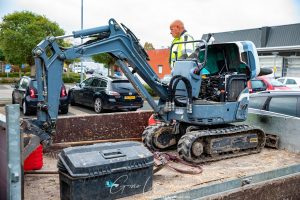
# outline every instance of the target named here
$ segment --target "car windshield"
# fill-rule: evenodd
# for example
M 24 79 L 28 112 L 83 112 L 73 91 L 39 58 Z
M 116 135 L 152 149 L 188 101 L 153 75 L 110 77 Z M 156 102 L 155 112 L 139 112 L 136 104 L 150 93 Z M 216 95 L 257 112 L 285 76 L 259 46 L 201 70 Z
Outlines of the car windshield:
M 279 87 L 284 86 L 284 84 L 277 80 L 273 79 L 269 79 L 270 82 L 272 86 Z
M 37 81 L 35 80 L 31 80 L 32 88 L 33 86 L 36 90 L 37 88 Z
M 120 80 L 116 81 L 113 81 L 112 84 L 112 88 L 113 90 L 124 89 L 134 89 L 134 88 L 130 82 L 126 80 Z

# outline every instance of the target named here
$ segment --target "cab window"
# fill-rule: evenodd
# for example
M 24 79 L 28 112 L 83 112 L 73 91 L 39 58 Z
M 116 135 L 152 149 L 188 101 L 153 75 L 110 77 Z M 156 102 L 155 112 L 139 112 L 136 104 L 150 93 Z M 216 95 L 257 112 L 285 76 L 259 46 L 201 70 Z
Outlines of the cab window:
M 265 103 L 267 99 L 267 97 L 250 97 L 249 103 L 249 107 L 252 108 L 259 109 L 263 109 Z
M 297 116 L 297 97 L 273 97 L 270 102 L 268 110 L 272 112 L 274 112 L 288 115 L 293 116 Z

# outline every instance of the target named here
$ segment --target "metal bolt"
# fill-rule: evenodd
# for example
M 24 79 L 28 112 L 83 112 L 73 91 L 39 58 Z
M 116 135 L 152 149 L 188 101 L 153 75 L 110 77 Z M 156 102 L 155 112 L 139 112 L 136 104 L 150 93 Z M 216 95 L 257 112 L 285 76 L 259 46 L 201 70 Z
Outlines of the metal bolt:
M 12 183 L 16 183 L 19 182 L 20 178 L 20 175 L 17 173 L 13 173 L 15 172 L 11 173 L 11 181 Z
M 64 54 L 63 53 L 59 55 L 59 58 L 63 60 L 64 59 L 66 58 Z
M 54 42 L 55 41 L 55 37 L 51 36 L 47 39 L 51 42 Z
M 41 49 L 37 49 L 36 51 L 35 49 L 35 54 L 36 56 L 40 56 L 42 54 L 42 50 Z
M 252 178 L 251 177 L 249 178 L 243 179 L 241 184 L 242 186 L 250 184 L 252 182 Z

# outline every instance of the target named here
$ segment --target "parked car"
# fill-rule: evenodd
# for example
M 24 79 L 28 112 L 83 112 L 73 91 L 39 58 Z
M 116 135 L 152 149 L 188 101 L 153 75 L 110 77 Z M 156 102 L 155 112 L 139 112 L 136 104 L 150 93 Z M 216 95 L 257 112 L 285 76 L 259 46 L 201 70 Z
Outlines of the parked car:
M 300 90 L 300 77 L 283 77 L 276 79 L 288 87 L 294 90 Z
M 251 79 L 248 83 L 249 92 L 252 93 L 268 90 L 290 90 L 290 88 L 286 86 L 285 85 L 274 78 L 272 77 L 260 76 L 253 79 Z
M 143 107 L 143 100 L 137 93 L 132 85 L 127 79 L 115 77 L 105 77 L 91 77 L 85 80 L 81 83 L 77 85 L 69 90 L 69 98 L 71 105 L 82 105 L 86 106 L 93 107 L 96 113 L 101 113 L 104 109 L 111 110 L 121 110 L 126 109 L 132 111 L 134 111 L 142 107 Z
M 12 92 L 12 103 L 15 104 L 20 104 L 20 108 L 22 108 L 23 112 L 24 115 L 28 115 L 33 114 L 36 112 L 37 108 L 37 83 L 36 79 L 31 77 L 23 76 L 17 83 L 14 87 L 13 91 Z M 64 83 L 61 88 L 60 97 L 60 102 L 59 109 L 60 113 L 64 114 L 68 113 L 69 105 L 68 97 Z
M 263 91 L 265 91 L 267 88 L 266 84 L 261 80 L 257 79 L 251 79 L 253 80 L 249 80 L 247 83 L 248 89 L 249 87 L 249 92 L 252 93 Z
M 300 91 L 266 91 L 257 93 L 250 95 L 249 106 L 249 108 L 276 113 L 292 116 L 296 117 L 300 117 Z

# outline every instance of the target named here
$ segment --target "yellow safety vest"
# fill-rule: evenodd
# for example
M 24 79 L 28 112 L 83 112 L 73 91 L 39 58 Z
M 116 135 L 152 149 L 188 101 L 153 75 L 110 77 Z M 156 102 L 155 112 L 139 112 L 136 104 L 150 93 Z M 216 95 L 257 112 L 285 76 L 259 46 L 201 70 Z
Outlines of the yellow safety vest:
M 171 67 L 173 67 L 173 64 L 176 58 L 174 51 L 178 52 L 177 53 L 177 58 L 179 59 L 183 59 L 192 54 L 194 50 L 194 44 L 192 43 L 183 43 L 181 44 L 177 44 L 173 45 L 172 49 L 171 50 L 172 52 L 170 62 Z M 172 44 L 179 42 L 193 41 L 194 40 L 192 36 L 188 34 L 186 33 L 188 32 L 184 32 L 180 37 L 181 38 L 174 38 L 174 41 L 173 39 Z

